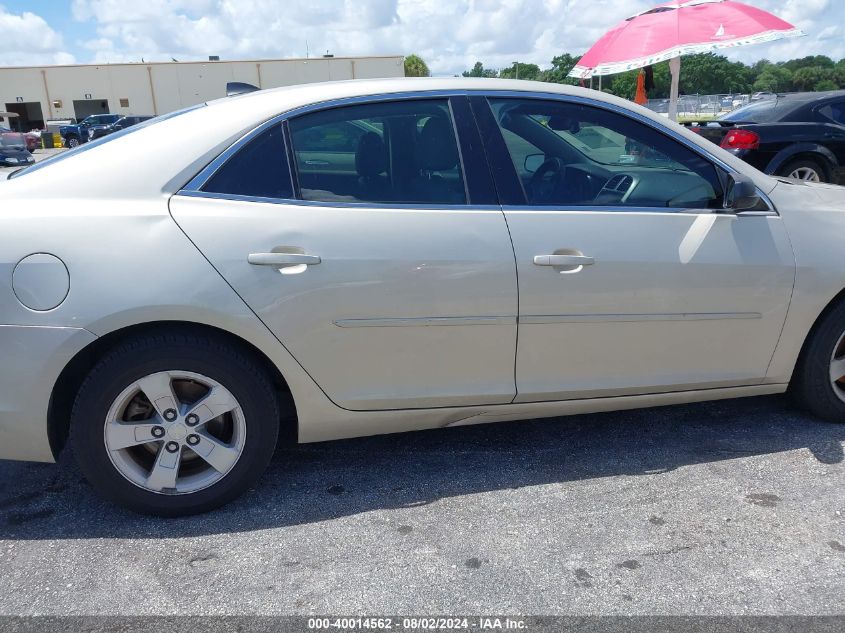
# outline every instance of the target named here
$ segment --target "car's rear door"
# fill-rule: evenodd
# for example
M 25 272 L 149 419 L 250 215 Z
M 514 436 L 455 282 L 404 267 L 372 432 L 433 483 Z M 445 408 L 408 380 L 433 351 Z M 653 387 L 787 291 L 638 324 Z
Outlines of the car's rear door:
M 515 356 L 517 293 L 513 252 L 504 217 L 498 205 L 473 119 L 465 98 L 394 99 L 361 104 L 331 104 L 295 117 L 266 124 L 232 148 L 170 201 L 171 214 L 191 239 L 336 404 L 356 410 L 508 403 L 516 396 L 513 366 Z M 315 143 L 352 149 L 354 176 L 348 174 L 349 159 L 341 170 L 315 164 Z M 354 130 L 354 139 L 337 138 L 345 131 Z
M 503 200 L 517 261 L 520 300 L 517 369 L 518 402 L 628 395 L 758 384 L 763 381 L 784 322 L 794 281 L 794 260 L 783 223 L 775 212 L 725 213 L 722 207 L 722 176 L 714 163 L 675 139 L 624 113 L 593 104 L 524 98 L 484 99 L 474 101 Z M 543 151 L 538 161 L 531 156 Z

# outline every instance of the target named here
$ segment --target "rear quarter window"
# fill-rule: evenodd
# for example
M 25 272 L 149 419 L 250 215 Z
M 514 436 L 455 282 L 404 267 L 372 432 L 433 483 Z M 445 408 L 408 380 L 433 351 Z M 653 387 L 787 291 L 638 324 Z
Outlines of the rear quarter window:
M 275 124 L 252 139 L 225 162 L 203 186 L 201 191 L 241 196 L 280 199 L 288 199 L 293 197 L 293 189 L 281 124 Z

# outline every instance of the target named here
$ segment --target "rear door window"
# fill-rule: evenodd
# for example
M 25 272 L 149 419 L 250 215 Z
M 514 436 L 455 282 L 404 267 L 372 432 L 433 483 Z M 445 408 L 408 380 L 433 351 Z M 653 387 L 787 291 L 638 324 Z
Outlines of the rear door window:
M 302 199 L 329 202 L 364 202 L 410 204 L 467 204 L 459 150 L 448 99 L 429 100 L 408 100 L 339 107 L 303 115 L 289 121 L 295 166 Z

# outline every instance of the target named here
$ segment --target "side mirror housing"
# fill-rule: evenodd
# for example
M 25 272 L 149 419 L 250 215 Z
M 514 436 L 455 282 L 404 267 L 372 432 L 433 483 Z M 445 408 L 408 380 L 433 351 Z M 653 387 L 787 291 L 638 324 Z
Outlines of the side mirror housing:
M 524 168 L 526 172 L 533 173 L 544 163 L 546 159 L 545 154 L 530 154 L 526 156 L 524 163 Z
M 739 174 L 728 176 L 728 182 L 725 194 L 724 203 L 725 208 L 736 212 L 755 209 L 760 204 L 761 200 L 754 182 L 746 176 Z

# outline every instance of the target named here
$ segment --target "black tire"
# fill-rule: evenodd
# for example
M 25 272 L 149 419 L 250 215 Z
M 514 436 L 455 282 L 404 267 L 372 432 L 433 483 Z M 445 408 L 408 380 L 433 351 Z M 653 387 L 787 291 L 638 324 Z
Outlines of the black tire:
M 829 171 L 821 160 L 817 161 L 809 158 L 800 158 L 788 162 L 779 169 L 777 175 L 787 177 L 791 174 L 800 169 L 809 169 L 815 172 L 818 176 L 820 182 L 830 182 Z
M 77 147 L 80 143 L 80 141 L 78 137 L 74 136 L 67 137 L 66 144 L 67 148 L 72 148 Z
M 827 313 L 817 325 L 805 345 L 796 367 L 791 391 L 801 405 L 820 418 L 830 422 L 845 423 L 845 385 L 841 381 L 843 398 L 839 396 L 831 380 L 831 361 L 836 351 L 838 356 L 843 353 L 841 340 L 845 329 L 845 300 L 841 302 Z
M 104 355 L 88 375 L 79 391 L 72 410 L 70 440 L 79 467 L 94 489 L 105 498 L 139 513 L 170 517 L 203 513 L 230 502 L 256 483 L 270 462 L 275 448 L 279 429 L 279 404 L 273 385 L 257 361 L 247 352 L 222 337 L 176 330 L 171 333 L 143 335 L 123 341 Z M 166 370 L 181 370 L 204 375 L 220 383 L 235 397 L 241 407 L 246 428 L 243 451 L 231 470 L 217 482 L 204 489 L 184 494 L 161 494 L 140 487 L 123 476 L 110 459 L 104 440 L 104 426 L 108 410 L 120 393 L 134 382 L 147 375 Z

